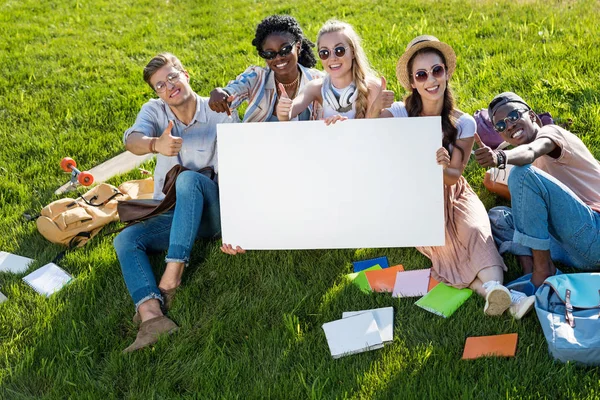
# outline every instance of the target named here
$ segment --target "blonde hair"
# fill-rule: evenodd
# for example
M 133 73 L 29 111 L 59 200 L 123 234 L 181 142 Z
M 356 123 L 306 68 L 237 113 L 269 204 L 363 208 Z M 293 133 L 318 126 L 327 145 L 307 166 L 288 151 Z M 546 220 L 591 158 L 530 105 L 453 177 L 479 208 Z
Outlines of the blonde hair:
M 361 44 L 361 39 L 350 24 L 333 19 L 325 23 L 318 33 L 317 40 L 317 47 L 322 36 L 329 33 L 340 32 L 344 34 L 348 41 L 354 55 L 351 72 L 353 81 L 356 86 L 358 93 L 355 105 L 356 114 L 356 118 L 365 118 L 367 109 L 368 94 L 367 77 L 376 77 L 376 73 L 371 68 L 365 52 Z

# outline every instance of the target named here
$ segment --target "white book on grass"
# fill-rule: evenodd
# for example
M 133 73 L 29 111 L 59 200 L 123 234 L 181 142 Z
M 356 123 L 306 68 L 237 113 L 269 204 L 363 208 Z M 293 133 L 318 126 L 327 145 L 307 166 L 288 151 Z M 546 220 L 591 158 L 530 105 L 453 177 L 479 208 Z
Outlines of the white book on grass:
M 326 336 L 332 357 L 336 359 L 346 355 L 354 354 L 370 350 L 378 349 L 383 347 L 383 343 L 377 323 L 371 311 L 354 316 L 329 322 L 322 325 L 324 331 Z
M 0 303 L 2 303 L 7 300 L 7 298 L 1 291 L 0 293 Z
M 17 255 L 3 251 L 0 251 L 0 272 L 4 272 L 21 273 L 27 270 L 28 266 L 35 260 L 29 258 Z
M 57 265 L 53 263 L 49 263 L 27 275 L 22 279 L 38 293 L 47 297 L 48 297 L 59 290 L 73 279 L 72 276 Z
M 393 342 L 393 307 L 385 307 L 383 308 L 347 312 L 343 312 L 342 317 L 343 319 L 366 313 L 371 312 L 378 326 L 382 341 L 385 343 Z

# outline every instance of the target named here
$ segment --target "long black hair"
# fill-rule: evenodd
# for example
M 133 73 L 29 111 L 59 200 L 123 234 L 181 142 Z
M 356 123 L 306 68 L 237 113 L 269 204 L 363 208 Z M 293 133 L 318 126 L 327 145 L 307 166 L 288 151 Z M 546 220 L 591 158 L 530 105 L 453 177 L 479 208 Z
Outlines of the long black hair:
M 301 48 L 298 57 L 298 62 L 305 67 L 311 68 L 315 66 L 317 61 L 313 53 L 312 48 L 316 46 L 305 37 L 296 19 L 287 15 L 272 15 L 262 20 L 257 27 L 254 39 L 252 41 L 252 45 L 256 47 L 257 51 L 263 51 L 262 47 L 267 37 L 272 34 L 281 33 L 288 33 L 292 35 L 297 42 L 301 43 Z
M 456 146 L 456 142 L 458 134 L 458 130 L 456 126 L 456 118 L 453 114 L 455 107 L 454 98 L 448 81 L 446 87 L 441 117 L 443 136 L 443 146 L 450 152 L 450 145 L 459 150 L 464 157 L 464 152 L 460 147 Z M 423 105 L 421 97 L 417 90 L 413 88 L 412 93 L 404 100 L 408 115 L 411 117 L 420 115 L 423 109 Z M 421 49 L 413 54 L 407 65 L 408 73 L 412 84 L 413 78 L 412 68 L 415 57 L 420 54 L 429 53 L 434 53 L 438 55 L 446 67 L 446 61 L 444 55 L 436 49 L 427 47 Z

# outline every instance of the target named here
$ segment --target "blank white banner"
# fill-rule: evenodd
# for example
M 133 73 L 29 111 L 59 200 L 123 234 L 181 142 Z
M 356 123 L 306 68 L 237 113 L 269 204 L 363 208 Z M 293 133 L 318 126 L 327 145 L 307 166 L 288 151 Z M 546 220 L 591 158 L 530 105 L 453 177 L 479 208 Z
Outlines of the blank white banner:
M 247 249 L 304 249 L 436 246 L 444 244 L 443 176 L 442 167 L 437 165 L 435 154 L 442 141 L 440 117 L 347 120 L 327 127 L 323 121 L 218 124 L 218 156 L 221 218 L 223 242 Z

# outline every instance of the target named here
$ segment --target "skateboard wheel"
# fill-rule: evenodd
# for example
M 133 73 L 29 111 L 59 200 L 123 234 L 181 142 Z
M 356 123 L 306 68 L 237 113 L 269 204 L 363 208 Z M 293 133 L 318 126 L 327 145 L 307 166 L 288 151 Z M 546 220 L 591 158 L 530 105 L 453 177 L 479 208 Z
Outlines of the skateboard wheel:
M 77 180 L 78 178 L 79 183 L 84 186 L 88 186 L 92 184 L 94 182 L 94 178 L 93 175 L 86 171 L 84 171 L 79 174 Z
M 60 165 L 62 170 L 66 172 L 71 172 L 73 167 L 76 167 L 77 165 L 75 161 L 71 158 L 70 157 L 66 157 L 62 159 Z

